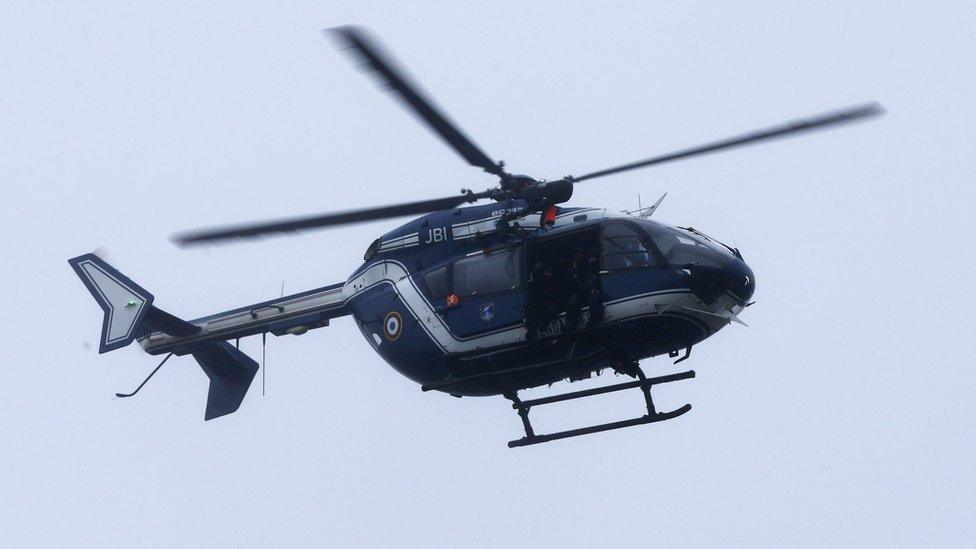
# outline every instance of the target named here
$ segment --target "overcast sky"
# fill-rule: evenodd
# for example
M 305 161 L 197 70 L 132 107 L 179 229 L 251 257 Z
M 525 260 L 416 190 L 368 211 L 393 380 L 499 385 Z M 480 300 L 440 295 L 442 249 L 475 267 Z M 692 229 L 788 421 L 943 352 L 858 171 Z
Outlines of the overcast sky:
M 275 7 L 267 3 L 4 3 L 0 10 L 0 174 L 4 252 L 0 416 L 0 543 L 10 546 L 662 546 L 968 546 L 976 534 L 972 318 L 976 263 L 973 250 L 976 14 L 972 3 L 862 2 L 605 3 L 510 2 L 391 4 L 319 1 Z M 515 171 L 550 178 L 589 171 L 859 101 L 879 100 L 891 113 L 873 122 L 581 184 L 571 204 L 626 209 L 670 193 L 656 215 L 666 222 L 691 225 L 738 245 L 758 277 L 756 304 L 742 316 L 752 327 L 730 326 L 697 347 L 687 363 L 699 377 L 655 389 L 661 410 L 693 402 L 693 412 L 669 422 L 510 451 L 504 442 L 521 435 L 521 423 L 503 398 L 463 398 L 425 392 L 382 362 L 348 318 L 304 336 L 269 339 L 266 397 L 257 382 L 237 414 L 204 423 L 207 379 L 190 358 L 172 359 L 136 399 L 115 400 L 112 393 L 133 389 L 157 363 L 136 346 L 98 356 L 101 313 L 65 260 L 100 247 L 114 265 L 155 294 L 158 306 L 187 319 L 277 296 L 346 280 L 372 239 L 402 222 L 395 220 L 218 248 L 180 250 L 167 237 L 180 229 L 434 197 L 489 186 L 493 179 L 465 165 L 323 38 L 319 29 L 348 22 L 369 27 L 480 146 Z M 641 396 L 620 394 L 533 411 L 541 432 L 640 415 Z M 643 362 L 649 374 L 676 371 L 666 357 Z M 614 381 L 609 374 L 585 384 L 553 387 L 565 391 Z M 260 358 L 259 337 L 241 347 Z

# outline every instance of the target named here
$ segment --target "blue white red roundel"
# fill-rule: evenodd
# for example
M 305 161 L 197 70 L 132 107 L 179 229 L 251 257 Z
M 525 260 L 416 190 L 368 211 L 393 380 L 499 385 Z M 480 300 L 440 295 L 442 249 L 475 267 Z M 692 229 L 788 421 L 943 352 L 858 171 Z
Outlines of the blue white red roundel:
M 383 327 L 386 338 L 391 341 L 396 340 L 402 332 L 403 322 L 401 315 L 397 312 L 394 311 L 387 314 L 385 318 Z

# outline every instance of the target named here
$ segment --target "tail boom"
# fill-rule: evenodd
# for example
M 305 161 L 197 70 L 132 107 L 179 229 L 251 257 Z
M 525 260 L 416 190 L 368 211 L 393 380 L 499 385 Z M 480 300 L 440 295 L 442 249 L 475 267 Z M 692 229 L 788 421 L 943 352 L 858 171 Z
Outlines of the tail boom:
M 168 353 L 193 356 L 210 380 L 210 386 L 205 416 L 207 420 L 234 412 L 240 406 L 259 367 L 257 363 L 227 341 L 270 331 L 273 335 L 302 334 L 308 330 L 329 325 L 329 319 L 348 314 L 341 294 L 342 284 L 336 284 L 212 315 L 188 322 L 156 307 L 153 295 L 94 254 L 87 254 L 70 259 L 69 263 L 104 312 L 98 352 L 103 353 L 123 347 L 138 339 L 144 350 L 153 355 Z
M 187 335 L 179 335 L 160 330 L 151 332 L 140 342 L 147 352 L 154 355 L 171 352 L 182 355 L 194 352 L 193 348 L 199 343 L 224 341 L 269 332 L 277 336 L 289 334 L 301 334 L 308 330 L 328 326 L 331 319 L 348 314 L 341 294 L 342 282 L 320 288 L 215 314 L 190 321 L 200 331 Z

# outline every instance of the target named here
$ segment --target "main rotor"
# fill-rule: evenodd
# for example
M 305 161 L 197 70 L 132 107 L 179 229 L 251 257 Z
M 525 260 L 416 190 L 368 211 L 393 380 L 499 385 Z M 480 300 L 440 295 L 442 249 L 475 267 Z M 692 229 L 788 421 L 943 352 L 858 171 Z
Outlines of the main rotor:
M 180 246 L 239 238 L 254 237 L 271 233 L 290 233 L 302 230 L 435 212 L 486 199 L 500 202 L 515 199 L 525 200 L 525 213 L 539 211 L 570 200 L 576 184 L 588 180 L 673 161 L 833 126 L 883 114 L 885 110 L 875 101 L 793 121 L 673 152 L 576 176 L 569 175 L 549 181 L 508 173 L 504 161 L 495 161 L 466 135 L 424 95 L 421 91 L 362 28 L 343 26 L 322 31 L 338 42 L 348 54 L 392 92 L 404 105 L 468 163 L 498 178 L 497 186 L 478 192 L 465 189 L 458 195 L 363 209 L 186 232 L 175 235 L 173 239 Z

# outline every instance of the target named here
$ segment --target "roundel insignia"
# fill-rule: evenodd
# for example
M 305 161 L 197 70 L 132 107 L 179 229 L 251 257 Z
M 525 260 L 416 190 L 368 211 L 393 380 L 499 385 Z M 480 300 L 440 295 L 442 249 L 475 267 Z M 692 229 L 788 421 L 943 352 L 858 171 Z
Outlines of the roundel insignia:
M 403 323 L 401 315 L 397 311 L 392 311 L 386 315 L 383 326 L 385 337 L 391 341 L 395 341 L 400 335 L 402 331 Z

